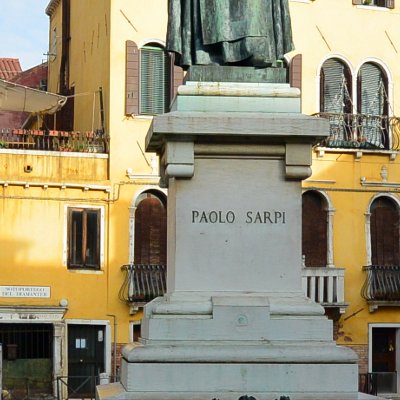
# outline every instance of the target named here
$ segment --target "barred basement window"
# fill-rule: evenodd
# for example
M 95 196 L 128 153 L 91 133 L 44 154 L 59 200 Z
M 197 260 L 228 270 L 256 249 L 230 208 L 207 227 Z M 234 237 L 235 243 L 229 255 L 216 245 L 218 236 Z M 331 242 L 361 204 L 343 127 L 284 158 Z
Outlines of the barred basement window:
M 100 269 L 100 209 L 80 208 L 68 208 L 68 268 L 75 269 Z
M 140 80 L 139 113 L 146 115 L 154 115 L 167 112 L 169 108 L 171 97 L 171 81 L 170 77 L 171 73 L 171 67 L 170 58 L 167 52 L 162 47 L 155 45 L 146 45 L 140 49 Z

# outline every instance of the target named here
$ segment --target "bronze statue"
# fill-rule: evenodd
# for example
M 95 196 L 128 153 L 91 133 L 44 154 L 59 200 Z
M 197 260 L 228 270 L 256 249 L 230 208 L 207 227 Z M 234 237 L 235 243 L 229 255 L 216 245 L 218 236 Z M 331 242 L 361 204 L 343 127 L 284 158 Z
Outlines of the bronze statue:
M 184 68 L 194 65 L 237 65 L 259 67 L 273 66 L 289 51 L 293 50 L 292 36 L 288 0 L 169 0 L 169 11 L 167 41 L 167 49 L 175 53 L 175 64 L 180 65 Z

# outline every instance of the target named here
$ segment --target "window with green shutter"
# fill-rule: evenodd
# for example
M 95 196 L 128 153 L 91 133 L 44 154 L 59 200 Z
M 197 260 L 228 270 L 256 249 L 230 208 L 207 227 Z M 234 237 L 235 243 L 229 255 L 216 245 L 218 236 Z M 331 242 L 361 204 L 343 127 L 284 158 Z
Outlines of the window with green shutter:
M 326 114 L 330 121 L 330 132 L 333 140 L 346 141 L 352 140 L 353 133 L 349 121 L 349 116 L 352 112 L 352 79 L 349 67 L 342 60 L 335 58 L 330 58 L 323 63 L 320 73 L 320 112 Z
M 358 76 L 358 112 L 362 114 L 366 114 L 379 116 L 387 114 L 387 80 L 386 76 L 380 67 L 376 64 L 368 62 L 361 66 Z
M 177 92 L 178 87 L 183 84 L 183 71 L 181 67 L 174 65 L 174 55 L 166 52 L 164 48 L 157 44 L 148 44 L 140 49 L 135 42 L 128 40 L 126 43 L 126 71 L 125 94 L 125 115 L 136 115 L 141 114 L 153 115 L 169 111 L 170 104 Z
M 139 113 L 143 115 L 154 115 L 163 113 L 168 111 L 170 103 L 171 91 L 171 68 L 169 55 L 163 48 L 155 45 L 146 45 L 140 49 L 140 71 L 139 94 Z
M 362 116 L 359 126 L 359 130 L 365 141 L 370 145 L 377 148 L 389 148 L 390 142 L 387 116 L 389 107 L 388 100 L 388 80 L 386 75 L 379 65 L 371 62 L 367 62 L 362 65 L 359 71 L 357 79 L 357 93 L 358 97 L 357 106 L 357 113 Z
M 340 113 L 352 113 L 351 88 L 351 74 L 349 68 L 339 59 L 332 58 L 325 61 L 321 68 L 320 95 L 320 106 L 321 112 Z

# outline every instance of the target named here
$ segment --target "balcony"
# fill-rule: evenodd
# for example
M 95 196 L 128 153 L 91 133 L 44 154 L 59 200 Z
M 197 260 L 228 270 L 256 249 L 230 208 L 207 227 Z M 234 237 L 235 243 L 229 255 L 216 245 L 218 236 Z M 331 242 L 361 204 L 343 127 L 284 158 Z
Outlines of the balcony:
M 166 265 L 156 265 L 130 264 L 121 266 L 121 270 L 125 272 L 125 277 L 119 293 L 120 300 L 128 304 L 135 309 L 144 305 L 155 298 L 164 295 L 166 288 L 167 269 Z M 344 301 L 344 269 L 323 267 L 319 268 L 302 268 L 302 284 L 305 295 L 320 304 L 326 308 L 335 308 L 339 309 L 340 313 L 344 313 L 347 305 Z
M 0 149 L 19 150 L 51 151 L 64 152 L 98 153 L 103 154 L 109 154 L 109 137 L 101 131 L 77 132 L 58 131 L 48 130 L 30 130 L 2 128 L 0 131 Z
M 339 148 L 367 150 L 399 150 L 400 146 L 400 118 L 396 117 L 382 116 L 377 116 L 362 114 L 322 113 L 317 113 L 315 115 L 329 120 L 330 126 L 329 137 L 320 143 L 320 146 L 332 148 Z
M 119 293 L 120 300 L 130 305 L 132 314 L 133 312 L 155 298 L 163 295 L 166 291 L 166 285 L 167 269 L 166 265 L 129 264 L 121 266 L 121 270 L 125 272 L 125 277 Z
M 347 305 L 344 300 L 344 268 L 312 267 L 302 267 L 302 285 L 305 295 L 326 308 L 336 308 L 341 314 L 345 312 Z
M 400 266 L 385 266 L 371 265 L 363 267 L 363 271 L 367 273 L 366 279 L 361 291 L 361 295 L 370 305 L 370 311 L 375 311 L 380 306 L 400 306 Z

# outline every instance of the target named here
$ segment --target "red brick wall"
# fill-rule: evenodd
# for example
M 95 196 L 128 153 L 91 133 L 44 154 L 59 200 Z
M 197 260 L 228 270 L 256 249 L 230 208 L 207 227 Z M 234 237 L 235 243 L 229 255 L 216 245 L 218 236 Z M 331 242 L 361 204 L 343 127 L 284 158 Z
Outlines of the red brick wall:
M 345 346 L 350 348 L 357 353 L 358 357 L 359 371 L 360 375 L 368 372 L 368 345 L 353 345 L 349 346 L 347 345 Z
M 115 370 L 114 365 L 114 361 L 115 363 L 117 374 L 118 377 L 119 375 L 119 371 L 120 371 L 122 355 L 121 352 L 122 348 L 127 344 L 125 343 L 117 343 L 116 346 L 116 357 L 114 357 L 114 346 L 112 346 L 112 363 L 111 370 L 113 371 Z

